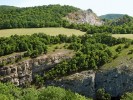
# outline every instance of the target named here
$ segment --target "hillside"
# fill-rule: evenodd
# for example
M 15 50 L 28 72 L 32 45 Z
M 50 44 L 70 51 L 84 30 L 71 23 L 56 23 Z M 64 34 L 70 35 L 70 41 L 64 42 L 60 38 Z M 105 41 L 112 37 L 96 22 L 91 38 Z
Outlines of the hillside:
M 102 19 L 106 19 L 111 20 L 120 18 L 124 16 L 124 14 L 105 14 L 107 15 L 98 16 Z
M 9 11 L 14 10 L 19 8 L 17 7 L 11 6 L 1 5 L 0 8 L 0 12 L 2 12 L 2 13 L 6 11 Z
M 49 5 L 47 6 L 46 5 L 42 6 L 30 7 L 22 8 L 10 6 L 0 6 L 0 12 L 1 10 L 0 19 L 0 29 L 20 28 L 33 28 L 50 27 L 68 27 L 66 26 L 72 23 L 78 24 L 77 23 L 83 24 L 98 25 L 102 25 L 103 23 L 97 15 L 90 9 L 84 11 L 78 8 L 70 6 L 64 5 L 66 6 L 54 5 Z
M 132 25 L 133 21 L 133 17 L 126 15 L 124 15 L 124 16 L 111 22 L 111 24 L 109 25 L 116 26 L 122 26 L 123 24 L 123 26 L 127 25 L 128 26 Z
M 47 5 L 49 6 L 43 5 L 45 6 L 30 7 L 22 8 L 18 8 L 12 9 L 12 7 L 8 6 L 1 6 L 0 8 L 0 12 L 2 9 L 2 12 L 0 14 L 0 29 L 13 28 L 27 28 L 31 27 L 32 28 L 37 27 L 35 28 L 40 27 L 57 27 L 61 26 L 65 23 L 62 18 L 66 16 L 69 13 L 74 12 L 80 9 L 71 6 L 67 6 L 53 5 Z

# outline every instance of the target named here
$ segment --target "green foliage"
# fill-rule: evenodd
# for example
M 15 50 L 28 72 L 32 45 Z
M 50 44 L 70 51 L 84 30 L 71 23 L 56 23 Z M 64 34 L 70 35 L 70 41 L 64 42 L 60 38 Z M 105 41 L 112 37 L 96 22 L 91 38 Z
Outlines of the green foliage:
M 77 94 L 73 93 L 70 91 L 65 91 L 64 89 L 57 87 L 49 86 L 51 87 L 48 87 L 42 91 L 41 92 L 39 96 L 39 100 L 88 100 L 86 98 Z
M 120 18 L 124 16 L 123 14 L 108 14 L 100 16 L 101 19 L 106 19 L 111 20 Z
M 40 92 L 34 88 L 25 88 L 27 89 L 23 89 L 22 92 L 22 97 L 21 95 L 20 100 L 38 100 L 38 94 L 39 96 Z
M 133 49 L 132 49 L 130 50 L 129 50 L 128 54 L 133 54 Z
M 42 78 L 40 75 L 35 75 L 35 81 L 34 81 L 36 85 L 40 87 L 43 86 L 44 82 L 43 76 Z
M 122 50 L 123 49 L 122 46 L 119 45 L 116 49 L 117 50 L 115 51 L 120 53 Z
M 131 44 L 130 43 L 126 43 L 124 46 L 124 48 L 129 48 L 129 47 Z
M 15 28 L 36 28 L 41 27 L 39 28 L 44 27 L 60 27 L 67 24 L 68 22 L 63 20 L 63 16 L 64 17 L 69 13 L 75 11 L 76 11 L 79 9 L 71 6 L 64 5 L 66 6 L 55 5 L 51 5 L 47 6 L 45 5 L 43 6 L 29 7 L 25 8 L 9 7 L 3 6 L 5 7 L 0 7 L 0 13 L 1 11 L 0 18 L 0 29 Z
M 96 93 L 96 100 L 111 100 L 111 98 L 110 94 L 106 93 L 104 89 L 102 88 L 100 89 L 98 89 Z
M 122 96 L 120 100 L 133 100 L 133 93 L 128 93 L 130 92 L 126 93 L 123 95 Z
M 44 75 L 46 79 L 49 79 L 58 77 L 69 74 L 79 71 L 92 69 L 95 70 L 101 68 L 99 67 L 109 62 L 113 59 L 114 59 L 119 55 L 114 54 L 114 53 L 110 48 L 110 46 L 115 46 L 113 45 L 119 44 L 124 42 L 124 43 L 128 42 L 122 39 L 117 39 L 112 37 L 111 35 L 107 34 L 95 34 L 91 36 L 90 35 L 86 35 L 79 37 L 74 37 L 73 41 L 71 43 L 68 48 L 71 49 L 75 50 L 76 54 L 75 55 L 72 59 L 70 59 L 63 61 L 57 65 L 53 68 L 46 72 L 45 71 L 45 75 Z M 123 48 L 120 46 L 119 45 L 116 49 L 117 52 L 120 52 Z
M 7 84 L 1 83 L 0 84 L 0 100 L 90 100 L 92 99 L 88 99 L 83 96 L 80 95 L 76 93 L 74 93 L 70 91 L 68 91 L 64 89 L 57 87 L 53 87 L 53 86 L 45 88 L 42 88 L 38 90 L 33 87 L 29 88 L 20 88 L 8 83 Z
M 34 58 L 43 53 L 46 54 L 47 52 L 47 46 L 53 44 L 64 43 L 64 42 L 68 43 L 72 41 L 73 37 L 69 37 L 69 38 L 65 35 L 51 36 L 41 33 L 37 34 L 34 34 L 30 36 L 26 35 L 22 36 L 15 35 L 10 37 L 5 38 L 3 37 L 0 38 L 0 56 L 3 56 L 14 53 L 15 52 L 25 52 L 24 55 L 25 57 L 29 57 L 29 56 Z M 4 62 L 3 66 L 5 64 Z

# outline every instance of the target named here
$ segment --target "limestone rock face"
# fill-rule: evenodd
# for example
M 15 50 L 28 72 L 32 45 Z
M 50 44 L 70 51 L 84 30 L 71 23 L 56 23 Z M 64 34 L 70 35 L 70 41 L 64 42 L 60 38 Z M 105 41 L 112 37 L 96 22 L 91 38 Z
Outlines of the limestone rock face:
M 53 67 L 54 67 L 54 64 L 56 64 L 60 62 L 62 60 L 67 58 L 66 54 L 70 52 L 62 52 L 64 53 L 59 53 L 48 55 L 44 55 L 34 59 L 31 59 L 24 61 L 14 64 L 1 67 L 0 68 L 0 81 L 5 82 L 11 82 L 18 86 L 23 86 L 27 84 L 27 83 L 31 83 L 35 74 L 39 74 L 44 72 L 44 71 Z
M 98 72 L 92 71 L 85 71 L 78 73 L 73 74 L 62 78 L 50 81 L 47 82 L 47 85 L 59 86 L 64 88 L 69 89 L 73 91 L 81 94 L 87 96 L 91 97 L 95 97 L 95 95 L 96 91 L 100 88 L 104 88 L 107 93 L 111 94 L 111 96 L 116 97 L 121 95 L 126 92 L 133 91 L 133 66 L 131 65 L 132 66 L 123 65 L 123 66 L 105 71 L 96 71 Z
M 102 22 L 99 17 L 90 9 L 89 9 L 85 11 L 81 10 L 77 11 L 78 12 L 69 13 L 66 17 L 67 20 L 71 23 L 83 24 L 87 23 L 91 25 L 97 25 L 98 26 L 103 24 L 103 20 Z
M 70 89 L 71 91 L 79 93 L 83 95 L 93 97 L 95 93 L 95 79 L 94 81 L 95 77 L 95 72 L 91 71 L 84 71 L 80 73 L 75 73 L 75 74 L 68 76 L 60 78 L 62 79 L 57 80 L 47 81 L 46 84 L 49 85 L 55 86 L 59 86 L 63 88 Z
M 102 72 L 97 72 L 95 76 L 96 76 L 95 78 L 96 90 L 100 88 L 104 88 L 106 91 L 107 92 L 113 96 L 114 97 L 122 95 L 124 92 L 133 91 L 133 66 L 130 66 L 127 65 L 123 66 L 110 70 L 104 72 L 100 71 Z
M 69 89 L 74 92 L 76 92 L 89 97 L 94 97 L 96 92 L 99 88 L 104 88 L 106 92 L 110 94 L 114 97 L 119 96 L 126 92 L 133 92 L 133 67 L 132 62 L 127 65 L 121 65 L 113 69 L 104 70 L 98 71 L 93 71 L 91 70 L 79 72 L 63 77 L 62 77 L 59 79 L 52 80 L 48 80 L 45 82 L 47 86 L 48 85 L 59 86 L 64 88 Z M 18 86 L 23 86 L 27 84 L 27 83 L 31 83 L 34 77 L 34 75 L 39 74 L 44 74 L 44 72 L 50 69 L 55 66 L 55 64 L 59 63 L 60 61 L 64 59 L 68 59 L 67 53 L 69 53 L 70 52 L 58 53 L 48 55 L 44 55 L 34 59 L 25 60 L 18 63 L 1 67 L 0 68 L 0 81 L 5 82 L 11 82 Z

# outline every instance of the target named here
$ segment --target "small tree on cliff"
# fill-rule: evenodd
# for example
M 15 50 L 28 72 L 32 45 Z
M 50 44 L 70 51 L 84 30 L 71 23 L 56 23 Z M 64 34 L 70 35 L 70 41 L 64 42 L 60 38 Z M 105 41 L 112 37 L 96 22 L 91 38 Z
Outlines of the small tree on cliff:
M 104 89 L 102 88 L 100 89 L 98 89 L 96 93 L 96 100 L 111 100 L 111 98 L 110 94 L 106 93 Z

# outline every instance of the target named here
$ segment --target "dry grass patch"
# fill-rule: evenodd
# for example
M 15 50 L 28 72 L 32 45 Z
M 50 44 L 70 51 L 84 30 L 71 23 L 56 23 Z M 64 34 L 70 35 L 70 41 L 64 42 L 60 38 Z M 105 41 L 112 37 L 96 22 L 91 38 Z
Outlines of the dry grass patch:
M 113 34 L 112 36 L 116 38 L 124 38 L 122 37 L 126 38 L 133 39 L 133 34 Z
M 71 36 L 72 34 L 77 35 L 82 35 L 86 33 L 84 32 L 82 32 L 78 30 L 73 29 L 61 28 L 23 28 L 19 29 L 8 29 L 0 30 L 0 37 L 9 37 L 9 36 L 17 34 L 18 35 L 30 35 L 36 33 L 46 33 L 44 34 L 55 36 L 60 34 L 64 34 L 68 36 Z

